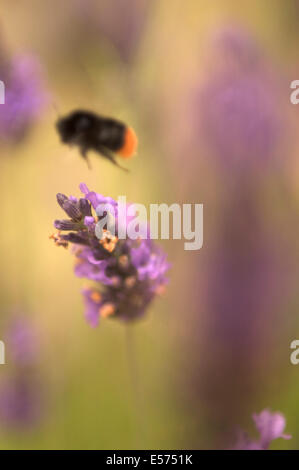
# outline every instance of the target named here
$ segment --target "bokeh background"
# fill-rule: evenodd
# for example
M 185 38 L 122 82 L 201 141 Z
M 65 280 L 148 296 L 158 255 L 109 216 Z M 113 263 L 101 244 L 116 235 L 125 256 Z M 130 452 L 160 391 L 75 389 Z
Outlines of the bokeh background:
M 298 337 L 298 254 L 298 131 L 299 107 L 290 104 L 290 82 L 299 78 L 298 45 L 299 3 L 295 0 L 215 0 L 211 2 L 200 0 L 74 0 L 41 2 L 37 0 L 1 1 L 0 23 L 0 77 L 7 85 L 7 100 L 0 110 L 0 183 L 2 224 L 0 248 L 2 264 L 0 338 L 6 342 L 6 366 L 0 366 L 0 447 L 4 449 L 123 449 L 230 448 L 234 445 L 239 427 L 255 435 L 251 414 L 266 408 L 283 412 L 292 441 L 277 440 L 272 448 L 299 448 L 299 368 L 290 364 L 290 342 Z M 129 326 L 107 319 L 94 330 L 84 320 L 81 292 L 84 282 L 73 275 L 73 256 L 50 240 L 54 219 L 63 216 L 55 198 L 57 192 L 79 196 L 79 182 L 106 196 L 126 195 L 129 201 L 141 203 L 204 203 L 204 246 L 199 252 L 184 252 L 183 241 L 172 240 L 160 242 L 172 265 L 167 292 L 150 307 L 145 319 Z M 127 174 L 92 154 L 90 172 L 76 150 L 60 144 L 54 125 L 58 117 L 76 108 L 87 108 L 132 124 L 139 137 L 138 157 L 127 163 L 131 173 Z M 132 377 L 132 359 L 139 377 Z

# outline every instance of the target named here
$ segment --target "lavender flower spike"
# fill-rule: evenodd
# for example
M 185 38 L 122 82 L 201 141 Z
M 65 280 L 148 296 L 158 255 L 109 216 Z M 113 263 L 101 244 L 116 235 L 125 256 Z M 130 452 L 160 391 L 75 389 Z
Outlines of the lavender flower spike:
M 158 246 L 149 239 L 132 240 L 118 238 L 118 219 L 116 223 L 116 234 L 112 235 L 104 226 L 104 237 L 100 241 L 96 236 L 95 231 L 98 218 L 93 212 L 99 204 L 110 204 L 115 208 L 116 218 L 118 213 L 118 203 L 110 197 L 105 197 L 89 190 L 86 185 L 82 183 L 80 188 L 85 197 L 79 199 L 71 198 L 59 193 L 57 197 L 58 203 L 70 219 L 55 220 L 54 225 L 59 231 L 52 236 L 56 245 L 66 246 L 70 243 L 73 244 L 73 252 L 76 258 L 75 275 L 93 281 L 93 285 L 84 289 L 82 293 L 84 298 L 86 319 L 91 326 L 97 326 L 100 317 L 112 317 L 130 321 L 140 317 L 145 313 L 149 305 L 162 290 L 167 282 L 166 273 L 169 268 L 166 256 Z
M 260 436 L 259 440 L 256 441 L 250 440 L 246 433 L 242 432 L 239 437 L 238 441 L 234 449 L 237 450 L 267 450 L 273 440 L 280 438 L 287 439 L 285 440 L 291 439 L 292 436 L 284 433 L 286 422 L 284 415 L 278 412 L 271 413 L 268 409 L 264 409 L 260 414 L 253 414 L 253 419 Z
M 8 369 L 1 374 L 0 381 L 0 423 L 1 433 L 5 430 L 16 431 L 27 431 L 41 424 L 46 406 L 43 380 L 41 379 L 39 365 L 39 358 L 41 351 L 41 344 L 37 329 L 30 323 L 26 317 L 19 316 L 12 319 L 8 325 L 5 337 L 5 342 L 10 353 L 10 359 L 7 365 Z
M 40 116 L 49 101 L 49 97 L 43 84 L 41 69 L 37 60 L 30 56 L 23 55 L 4 60 L 0 56 L 0 75 L 5 84 L 5 104 L 0 106 L 0 141 L 18 143 L 26 137 L 33 124 Z

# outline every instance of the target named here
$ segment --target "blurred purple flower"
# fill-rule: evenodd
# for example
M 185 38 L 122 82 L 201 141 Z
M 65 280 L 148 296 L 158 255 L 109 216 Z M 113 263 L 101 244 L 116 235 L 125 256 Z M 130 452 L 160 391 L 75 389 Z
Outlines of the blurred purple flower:
M 215 229 L 216 239 L 212 241 L 195 268 L 197 275 L 194 276 L 192 297 L 197 308 L 187 345 L 192 358 L 188 390 L 192 410 L 199 399 L 204 402 L 204 410 L 201 414 L 201 426 L 205 415 L 208 422 L 214 424 L 215 435 L 219 441 L 215 443 L 222 448 L 226 445 L 227 432 L 253 406 L 255 397 L 261 390 L 266 376 L 271 380 L 271 366 L 275 360 L 275 345 L 281 335 L 285 333 L 285 313 L 297 284 L 298 275 L 294 256 L 292 239 L 289 235 L 286 239 L 265 221 L 258 205 L 261 196 L 255 186 L 246 185 L 243 178 L 221 207 L 221 214 Z M 200 285 L 198 279 L 201 275 Z
M 80 188 L 85 197 L 78 200 L 69 198 L 61 193 L 57 195 L 58 202 L 70 218 L 70 220 L 56 220 L 53 225 L 60 231 L 69 231 L 67 235 L 57 234 L 52 236 L 56 244 L 65 246 L 69 243 L 74 244 L 74 252 L 76 259 L 75 274 L 80 277 L 96 282 L 95 287 L 83 289 L 87 322 L 96 327 L 100 317 L 106 317 L 110 316 L 127 320 L 132 320 L 143 315 L 149 305 L 167 282 L 165 275 L 169 267 L 166 257 L 162 250 L 149 239 L 132 240 L 128 238 L 124 240 L 118 238 L 118 203 L 114 200 L 88 190 L 85 184 L 81 184 Z M 92 209 L 96 209 L 99 204 L 109 204 L 114 206 L 116 219 L 116 233 L 113 237 L 106 228 L 103 237 L 100 241 L 95 235 L 96 217 L 92 215 Z
M 230 163 L 240 167 L 255 162 L 262 163 L 275 155 L 280 135 L 280 125 L 273 100 L 266 83 L 262 81 L 260 77 L 241 76 L 237 77 L 223 76 L 210 81 L 205 88 L 200 105 L 202 112 L 204 133 L 206 138 L 217 155 L 226 163 Z
M 286 422 L 285 418 L 283 414 L 277 412 L 273 413 L 266 409 L 259 414 L 254 414 L 253 417 L 256 427 L 260 434 L 260 445 L 264 448 L 268 448 L 271 442 L 276 439 L 280 438 L 287 439 L 285 440 L 291 439 L 292 435 L 284 434 L 284 430 L 286 426 Z
M 5 337 L 5 342 L 9 360 L 7 365 L 9 368 L 7 375 L 1 376 L 0 389 L 0 426 L 6 429 L 22 430 L 26 430 L 39 423 L 44 411 L 44 394 L 42 384 L 39 375 L 38 362 L 40 350 L 40 344 L 37 338 L 37 331 L 29 321 L 24 317 L 19 316 L 10 322 Z
M 35 58 L 23 55 L 14 57 L 11 61 L 3 60 L 0 63 L 0 79 L 5 83 L 5 104 L 0 105 L 0 139 L 9 142 L 11 141 L 18 142 L 23 139 L 36 119 L 40 116 L 48 100 L 48 97 L 42 83 L 40 66 Z
M 154 0 L 102 0 L 99 5 L 93 0 L 76 0 L 81 17 L 85 18 L 88 29 L 93 28 L 113 45 L 118 52 L 122 60 L 127 63 L 131 62 L 137 51 L 149 14 L 150 7 Z
M 252 38 L 240 29 L 234 28 L 221 31 L 214 37 L 213 46 L 209 57 L 212 62 L 213 69 L 209 71 L 207 80 L 203 81 L 192 96 L 192 111 L 194 119 L 194 140 L 200 132 L 203 141 L 218 159 L 221 164 L 228 169 L 243 170 L 258 165 L 259 169 L 269 161 L 273 162 L 279 152 L 279 148 L 283 135 L 283 122 L 281 115 L 280 97 L 277 85 L 274 84 L 273 76 L 268 72 L 257 46 Z
M 237 443 L 234 448 L 234 450 L 268 450 L 272 441 L 281 438 L 288 440 L 292 438 L 292 436 L 284 433 L 286 422 L 284 415 L 278 412 L 272 413 L 267 409 L 258 414 L 253 414 L 253 419 L 260 436 L 259 440 L 251 440 L 246 433 L 242 432 L 239 437 Z
M 194 265 L 195 275 L 190 287 L 190 292 L 195 304 L 188 343 L 190 370 L 188 389 L 191 413 L 199 399 L 204 403 L 200 418 L 201 427 L 205 418 L 214 431 L 212 446 L 225 447 L 229 429 L 252 408 L 266 376 L 271 380 L 271 367 L 275 353 L 274 345 L 279 335 L 285 333 L 285 314 L 295 291 L 298 278 L 297 257 L 295 261 L 293 234 L 286 229 L 282 233 L 277 224 L 279 217 L 284 221 L 279 224 L 285 227 L 291 226 L 295 217 L 294 205 L 290 204 L 290 196 L 284 188 L 289 185 L 282 172 L 276 172 L 276 163 L 289 162 L 288 148 L 285 144 L 281 122 L 284 117 L 283 108 L 279 109 L 280 93 L 276 93 L 275 76 L 271 77 L 261 53 L 255 45 L 255 41 L 239 29 L 220 31 L 214 40 L 211 52 L 212 71 L 209 67 L 208 79 L 198 86 L 192 110 L 194 135 L 190 142 L 194 148 L 213 149 L 215 160 L 222 171 L 217 188 L 206 187 L 204 197 L 206 205 L 210 208 L 206 226 L 209 231 L 209 244 Z M 194 191 L 204 191 L 198 184 L 198 160 L 194 158 L 191 163 L 194 169 L 187 180 L 189 184 L 193 173 L 196 184 Z M 271 204 L 269 194 L 273 191 L 280 207 Z M 283 159 L 276 158 L 281 151 Z M 267 184 L 271 179 L 276 186 Z
M 11 321 L 7 331 L 5 340 L 9 347 L 9 355 L 11 359 L 14 363 L 21 364 L 33 364 L 37 362 L 39 351 L 39 341 L 37 337 L 37 333 L 32 325 L 30 325 L 26 319 L 21 317 L 18 317 Z
M 18 376 L 6 380 L 0 389 L 0 425 L 5 427 L 7 429 L 29 429 L 40 421 L 43 406 L 42 405 L 40 389 L 39 384 L 34 382 L 30 377 L 19 375 Z
M 232 25 L 228 25 L 213 32 L 210 43 L 211 50 L 210 52 L 214 61 L 217 56 L 217 60 L 213 67 L 222 68 L 228 70 L 229 67 L 240 70 L 245 70 L 248 66 L 249 72 L 252 67 L 258 68 L 262 57 L 262 51 L 257 43 L 256 38 L 237 24 Z

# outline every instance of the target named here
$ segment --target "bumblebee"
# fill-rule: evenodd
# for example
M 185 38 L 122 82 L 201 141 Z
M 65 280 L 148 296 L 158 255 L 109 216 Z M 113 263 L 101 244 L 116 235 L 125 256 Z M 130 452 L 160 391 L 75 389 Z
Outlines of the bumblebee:
M 137 136 L 132 128 L 115 119 L 101 116 L 89 111 L 77 110 L 72 112 L 68 115 L 59 119 L 56 124 L 57 130 L 63 143 L 78 146 L 82 157 L 86 160 L 89 167 L 88 152 L 93 150 L 103 157 L 108 159 L 115 165 L 126 171 L 127 169 L 119 165 L 114 155 L 115 154 L 124 159 L 129 159 L 136 153 L 137 147 Z

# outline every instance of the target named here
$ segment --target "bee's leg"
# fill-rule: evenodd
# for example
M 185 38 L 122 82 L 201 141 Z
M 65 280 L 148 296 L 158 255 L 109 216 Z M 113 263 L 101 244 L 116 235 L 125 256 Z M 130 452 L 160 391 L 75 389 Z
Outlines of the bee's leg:
M 88 158 L 88 153 L 87 155 L 88 149 L 88 148 L 84 146 L 82 146 L 80 150 L 81 155 L 86 162 L 89 170 L 93 169 L 92 168 L 90 162 Z
M 123 167 L 116 161 L 114 157 L 110 152 L 109 150 L 104 147 L 100 146 L 97 149 L 101 154 L 115 165 L 124 171 L 129 172 L 129 171 L 127 168 Z

